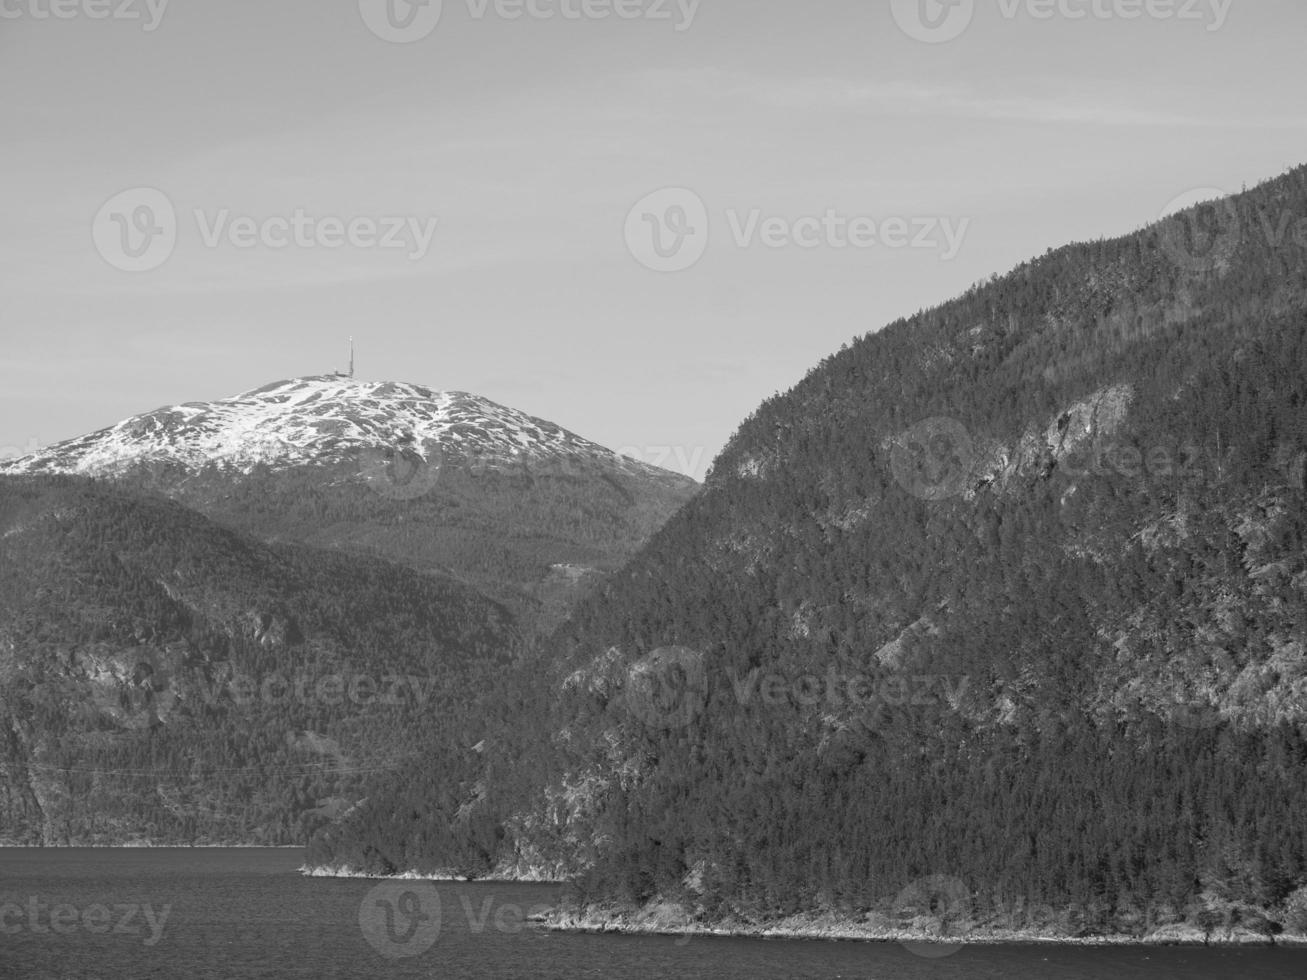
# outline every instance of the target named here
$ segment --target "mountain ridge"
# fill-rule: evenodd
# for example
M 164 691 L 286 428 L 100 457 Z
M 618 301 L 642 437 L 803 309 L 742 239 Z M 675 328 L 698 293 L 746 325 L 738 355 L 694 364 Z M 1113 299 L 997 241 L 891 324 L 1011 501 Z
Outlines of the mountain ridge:
M 165 406 L 0 464 L 0 472 L 14 474 L 65 473 L 89 476 L 120 476 L 137 466 L 171 464 L 194 470 L 216 465 L 247 474 L 257 466 L 282 467 L 339 460 L 356 454 L 402 448 L 419 456 L 426 465 L 439 467 L 446 457 L 463 465 L 502 465 L 566 455 L 606 464 L 630 473 L 673 480 L 675 474 L 611 451 L 552 423 L 464 391 L 435 391 L 423 385 L 391 381 L 371 382 L 338 375 L 316 375 L 277 381 L 227 398 Z
M 1208 203 L 1121 238 L 1066 246 L 851 343 L 749 415 L 714 463 L 702 491 L 566 620 L 533 657 L 532 685 L 504 693 L 516 724 L 488 748 L 482 814 L 504 832 L 489 868 L 561 867 L 573 881 L 580 920 L 617 923 L 648 915 L 694 928 L 739 921 L 764 927 L 807 912 L 895 928 L 921 920 L 943 936 L 986 924 L 1064 936 L 1226 929 L 1267 937 L 1307 927 L 1307 845 L 1295 829 L 1307 789 L 1307 518 L 1302 477 L 1307 456 L 1307 249 L 1256 231 L 1307 213 L 1307 166 L 1226 200 Z M 401 848 L 424 832 L 419 803 L 431 783 L 415 772 L 315 839 L 312 860 L 367 869 L 378 856 L 419 870 L 441 855 Z M 739 678 L 774 678 L 766 696 L 743 698 Z M 830 697 L 825 677 L 856 683 L 860 698 Z

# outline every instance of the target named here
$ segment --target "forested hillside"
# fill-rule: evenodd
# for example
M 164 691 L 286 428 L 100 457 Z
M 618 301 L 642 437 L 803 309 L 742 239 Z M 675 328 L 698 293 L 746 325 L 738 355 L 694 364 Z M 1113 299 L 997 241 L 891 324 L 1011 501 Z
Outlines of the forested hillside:
M 519 637 L 510 612 L 460 583 L 378 561 L 287 545 L 269 546 L 216 524 L 174 503 L 74 477 L 0 477 L 0 841 L 49 844 L 192 843 L 294 844 L 359 800 L 375 777 L 420 755 L 423 743 L 462 745 L 480 721 L 477 699 L 514 660 Z
M 1307 879 L 1307 570 L 1303 480 L 1307 454 L 1307 250 L 1294 230 L 1307 220 L 1307 168 L 1123 238 L 1065 247 L 975 288 L 963 297 L 856 340 L 748 418 L 715 464 L 704 491 L 562 627 L 499 697 L 507 728 L 482 748 L 484 779 L 466 805 L 480 816 L 476 834 L 503 842 L 479 870 L 541 870 L 577 876 L 579 905 L 621 910 L 669 901 L 693 921 L 772 921 L 798 911 L 1029 925 L 1069 935 L 1183 924 L 1264 934 L 1307 925 L 1294 919 Z M 318 836 L 311 859 L 366 867 L 449 866 L 449 853 L 422 843 L 445 811 L 425 809 L 441 779 L 415 771 L 378 789 L 366 806 Z

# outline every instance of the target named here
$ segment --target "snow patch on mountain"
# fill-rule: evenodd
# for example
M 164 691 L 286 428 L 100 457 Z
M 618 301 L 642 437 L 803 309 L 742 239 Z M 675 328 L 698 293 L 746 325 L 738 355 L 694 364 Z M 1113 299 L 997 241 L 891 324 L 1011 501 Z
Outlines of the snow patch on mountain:
M 539 463 L 553 459 L 582 460 L 632 474 L 672 476 L 659 468 L 625 457 L 545 421 L 466 392 L 440 392 L 412 383 L 363 381 L 331 374 L 280 381 L 227 399 L 165 407 L 0 465 L 0 474 L 56 473 L 116 477 L 145 465 L 174 465 L 195 471 L 212 466 L 248 473 L 258 465 L 285 468 L 358 458 L 361 453 L 400 450 L 433 459 L 490 465 L 524 461 Z

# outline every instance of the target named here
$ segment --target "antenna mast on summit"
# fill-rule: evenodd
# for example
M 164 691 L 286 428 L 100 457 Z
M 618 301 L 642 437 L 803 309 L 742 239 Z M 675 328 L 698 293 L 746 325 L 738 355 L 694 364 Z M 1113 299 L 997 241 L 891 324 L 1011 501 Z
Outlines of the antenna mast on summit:
M 349 375 L 350 378 L 353 378 L 355 374 L 355 362 L 354 339 L 351 335 L 350 340 Z

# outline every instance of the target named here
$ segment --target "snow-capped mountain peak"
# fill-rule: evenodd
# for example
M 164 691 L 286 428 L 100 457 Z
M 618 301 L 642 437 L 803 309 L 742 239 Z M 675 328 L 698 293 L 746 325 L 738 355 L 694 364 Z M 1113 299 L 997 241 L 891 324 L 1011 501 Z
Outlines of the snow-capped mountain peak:
M 670 475 L 582 438 L 557 425 L 465 392 L 440 392 L 412 383 L 363 381 L 337 374 L 283 380 L 230 398 L 171 406 L 133 417 L 108 428 L 58 444 L 0 465 L 4 473 L 67 473 L 92 476 L 120 476 L 142 465 L 172 464 L 194 471 L 212 466 L 246 472 L 261 464 L 275 468 L 343 461 L 369 452 L 403 450 L 430 459 L 499 463 L 525 459 L 535 461 L 556 457 L 600 463 L 631 473 Z

